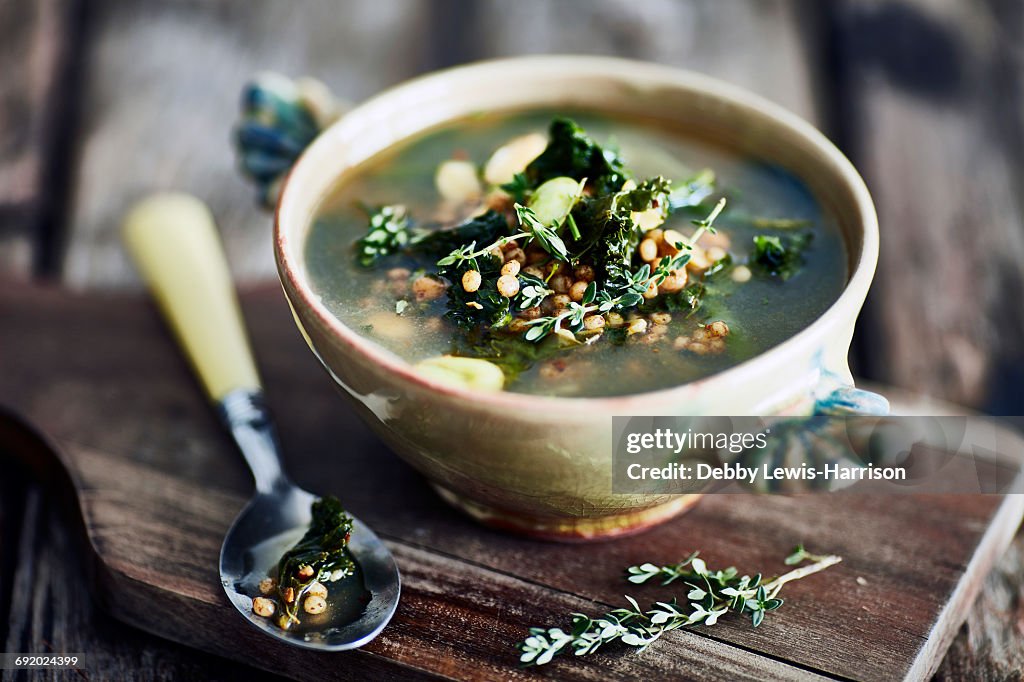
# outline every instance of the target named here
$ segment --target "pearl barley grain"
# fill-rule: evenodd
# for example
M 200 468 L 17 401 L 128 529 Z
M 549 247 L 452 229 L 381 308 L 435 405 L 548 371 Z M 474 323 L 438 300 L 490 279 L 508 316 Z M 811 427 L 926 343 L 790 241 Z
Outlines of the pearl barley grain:
M 328 595 L 327 587 L 318 581 L 313 581 L 307 591 L 308 596 L 317 596 L 326 599 Z
M 445 284 L 439 280 L 429 276 L 424 275 L 416 279 L 412 286 L 412 290 L 416 300 L 421 302 L 426 301 L 435 300 L 441 297 L 445 292 Z
M 308 596 L 305 600 L 303 606 L 305 612 L 314 615 L 322 613 L 326 610 L 326 601 L 324 598 L 317 596 Z
M 506 264 L 514 262 L 521 266 L 525 264 L 527 260 L 525 252 L 521 248 L 516 248 L 505 252 L 505 258 Z
M 745 265 L 738 265 L 731 271 L 731 279 L 737 283 L 746 283 L 752 278 L 752 271 Z
M 582 301 L 588 287 L 588 283 L 583 281 L 577 281 L 569 288 L 569 295 L 572 300 L 576 302 Z
M 576 279 L 588 283 L 595 279 L 595 273 L 593 267 L 587 264 L 581 264 L 575 268 L 574 275 Z
M 520 287 L 518 279 L 513 275 L 502 275 L 497 282 L 497 288 L 500 294 L 507 298 L 513 298 L 518 292 Z
M 642 260 L 646 262 L 651 262 L 657 257 L 658 251 L 658 245 L 653 239 L 644 239 L 639 246 L 639 254 Z
M 273 601 L 264 597 L 258 597 L 253 600 L 252 607 L 253 613 L 259 616 L 268 618 L 274 615 L 275 609 L 275 605 Z
M 565 275 L 557 275 L 550 279 L 550 288 L 558 294 L 565 294 L 569 292 L 572 282 L 571 278 Z
M 462 288 L 468 293 L 476 292 L 479 288 L 482 280 L 480 272 L 476 270 L 467 270 L 462 277 Z
M 663 294 L 670 294 L 679 292 L 686 286 L 688 277 L 685 269 L 679 269 L 671 272 L 656 290 Z
M 655 312 L 650 315 L 650 321 L 656 325 L 666 325 L 671 322 L 672 318 L 671 314 L 666 312 Z
M 275 587 L 275 581 L 269 577 L 262 580 L 259 584 L 258 589 L 262 595 L 268 595 L 272 593 Z
M 631 322 L 626 333 L 631 336 L 637 334 L 643 334 L 647 329 L 647 319 L 639 318 Z

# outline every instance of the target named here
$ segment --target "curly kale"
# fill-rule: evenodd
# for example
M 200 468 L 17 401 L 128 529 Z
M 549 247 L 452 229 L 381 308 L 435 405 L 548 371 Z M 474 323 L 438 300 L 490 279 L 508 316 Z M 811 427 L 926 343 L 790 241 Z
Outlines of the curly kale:
M 468 243 L 484 244 L 494 241 L 508 231 L 508 224 L 503 214 L 490 210 L 485 213 L 469 220 L 455 227 L 426 232 L 414 237 L 410 245 L 411 250 L 429 257 L 436 258 L 446 255 Z
M 329 496 L 317 500 L 312 505 L 312 519 L 309 528 L 298 543 L 283 555 L 278 565 L 278 583 L 281 611 L 277 624 L 284 629 L 298 622 L 297 614 L 304 595 L 315 581 L 327 582 L 332 579 L 332 575 L 340 571 L 343 578 L 352 575 L 356 567 L 346 551 L 353 527 L 353 520 L 345 511 L 337 497 Z M 305 565 L 313 569 L 311 574 L 304 577 L 299 572 Z M 291 590 L 291 599 L 285 599 L 286 590 Z
M 750 262 L 766 273 L 785 281 L 795 275 L 804 263 L 803 253 L 808 247 L 814 234 L 807 232 L 793 234 L 781 235 L 757 235 L 753 238 L 754 244 L 754 253 Z
M 619 190 L 629 176 L 621 158 L 615 152 L 603 148 L 572 120 L 558 116 L 552 122 L 549 129 L 550 141 L 544 152 L 528 165 L 524 175 L 531 188 L 535 188 L 547 180 L 561 176 L 567 176 L 579 180 L 586 178 L 598 195 Z
M 497 283 L 503 263 L 501 259 L 489 254 L 484 254 L 472 258 L 461 260 L 439 266 L 437 274 L 452 284 L 447 291 L 447 311 L 444 316 L 463 329 L 468 330 L 481 326 L 499 329 L 512 320 L 512 308 L 511 299 L 502 296 L 497 289 Z M 466 292 L 460 284 L 463 274 L 469 270 L 477 270 L 481 276 L 481 286 L 474 292 Z
M 493 333 L 485 329 L 475 329 L 468 331 L 464 330 L 453 337 L 451 351 L 454 355 L 487 360 L 500 368 L 508 381 L 512 381 L 523 372 L 528 370 L 537 363 L 551 358 L 567 351 L 568 347 L 551 338 L 545 343 L 537 343 L 524 339 L 522 334 Z
M 634 189 L 619 190 L 585 199 L 577 210 L 576 223 L 581 226 L 581 241 L 573 247 L 577 255 L 590 251 L 593 260 L 602 272 L 604 281 L 611 286 L 626 286 L 633 255 L 642 235 L 633 222 L 632 213 L 655 209 L 661 210 L 665 216 L 669 210 L 670 181 L 660 176 L 646 180 Z

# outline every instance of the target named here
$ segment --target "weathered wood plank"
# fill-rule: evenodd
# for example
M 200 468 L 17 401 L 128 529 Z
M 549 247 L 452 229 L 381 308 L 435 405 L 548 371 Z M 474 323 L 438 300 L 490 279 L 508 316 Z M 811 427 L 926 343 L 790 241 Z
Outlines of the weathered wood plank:
M 819 118 L 812 87 L 817 60 L 807 58 L 805 51 L 816 45 L 816 26 L 808 20 L 814 13 L 813 3 L 784 0 L 700 0 L 696 2 L 637 2 L 630 0 L 563 0 L 556 2 L 529 0 L 514 2 L 482 0 L 477 7 L 477 30 L 472 33 L 473 47 L 481 56 L 506 56 L 525 53 L 568 53 L 613 55 L 654 61 L 684 67 L 719 77 L 750 89 L 789 108 L 813 122 Z
M 80 545 L 71 535 L 67 519 L 60 516 L 54 499 L 46 498 L 37 485 L 28 489 L 21 540 L 17 548 L 19 562 L 14 579 L 13 601 L 3 651 L 41 654 L 52 653 L 87 653 L 83 678 L 61 670 L 42 671 L 31 677 L 38 680 L 105 679 L 170 682 L 183 679 L 253 680 L 269 682 L 280 678 L 149 635 L 115 620 L 97 609 L 84 573 Z
M 10 609 L 14 575 L 18 559 L 17 552 L 22 518 L 25 506 L 25 474 L 19 466 L 5 467 L 4 475 L 0 477 L 0 641 L 6 641 L 8 616 Z
M 299 656 L 288 647 L 268 640 L 233 613 L 211 568 L 216 562 L 221 535 L 243 503 L 243 498 L 210 488 L 196 496 L 196 485 L 105 454 L 65 444 L 62 448 L 76 472 L 85 521 L 101 562 L 101 585 L 115 614 L 144 628 L 200 648 L 235 658 L 244 650 L 255 664 L 301 679 L 406 679 L 423 672 L 425 677 L 482 680 L 535 680 L 539 671 L 519 670 L 513 643 L 547 614 L 595 608 L 591 601 L 566 592 L 395 539 L 388 541 L 403 574 L 403 596 L 397 614 L 383 635 L 356 653 Z M 654 676 L 679 677 L 707 665 L 707 679 L 792 679 L 809 677 L 804 671 L 690 632 L 677 632 L 666 638 L 668 645 L 644 654 L 585 659 L 557 669 L 558 680 L 648 679 Z M 168 613 L 165 620 L 151 618 L 151 604 L 181 601 L 181 613 Z M 111 594 L 110 588 L 132 582 L 131 594 Z M 126 492 L 121 481 L 136 481 L 135 490 Z M 189 625 L 197 621 L 206 624 L 199 628 Z
M 40 0 L 33 2 L 6 1 L 0 3 L 0 113 L 0 272 L 8 276 L 29 277 L 36 256 L 35 249 L 46 221 L 56 219 L 52 209 L 59 205 L 59 199 L 48 194 L 47 182 L 52 180 L 50 164 L 60 132 L 57 128 L 67 122 L 61 118 L 66 104 L 61 89 L 61 77 L 69 52 L 75 48 L 69 34 L 68 19 L 73 2 L 61 0 Z
M 1024 23 L 1019 2 L 964 2 L 956 0 L 910 0 L 899 3 L 850 1 L 837 4 L 836 37 L 846 85 L 842 107 L 851 154 L 868 181 L 879 210 L 882 237 L 879 266 L 860 341 L 867 346 L 865 372 L 877 379 L 963 404 L 1008 414 L 1019 413 L 1024 401 L 1020 387 L 1024 360 L 1024 307 L 1007 303 L 1024 297 L 1024 206 L 1020 189 L 1024 184 L 1024 61 L 1018 48 L 1024 38 Z
M 237 176 L 229 140 L 242 86 L 255 71 L 269 69 L 292 75 L 317 75 L 341 96 L 358 100 L 415 72 L 424 35 L 425 3 L 384 0 L 377 2 L 310 0 L 298 2 L 252 2 L 167 3 L 157 2 L 90 2 L 90 39 L 84 51 L 89 67 L 83 87 L 80 156 L 76 169 L 63 280 L 73 287 L 124 285 L 137 280 L 122 250 L 118 231 L 121 217 L 131 203 L 152 190 L 173 189 L 191 192 L 209 203 L 221 226 L 233 272 L 241 280 L 266 279 L 273 271 L 269 234 L 271 219 L 255 207 L 251 188 Z

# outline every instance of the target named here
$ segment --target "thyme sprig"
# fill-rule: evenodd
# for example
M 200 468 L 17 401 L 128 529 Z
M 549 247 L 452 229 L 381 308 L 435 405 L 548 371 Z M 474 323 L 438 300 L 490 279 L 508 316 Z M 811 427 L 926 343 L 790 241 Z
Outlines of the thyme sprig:
M 522 664 L 528 666 L 546 664 L 559 654 L 569 651 L 578 656 L 591 654 L 604 645 L 615 641 L 642 650 L 671 630 L 697 625 L 713 626 L 728 612 L 750 617 L 754 628 L 761 624 L 767 612 L 776 610 L 783 605 L 783 600 L 777 596 L 785 584 L 814 574 L 842 561 L 840 556 L 810 554 L 799 545 L 785 561 L 786 565 L 794 565 L 809 559 L 815 563 L 802 566 L 765 582 L 760 574 L 739 576 L 735 566 L 713 572 L 695 552 L 677 564 L 660 566 L 648 563 L 629 567 L 626 572 L 628 582 L 642 584 L 658 577 L 664 586 L 681 579 L 688 588 L 685 601 L 656 602 L 647 610 L 642 609 L 634 597 L 626 596 L 629 606 L 615 609 L 595 618 L 580 613 L 572 613 L 572 625 L 568 632 L 558 628 L 530 628 L 528 637 L 517 646 Z
M 602 314 L 613 311 L 624 310 L 640 304 L 643 300 L 643 294 L 652 286 L 660 286 L 672 271 L 683 267 L 690 261 L 692 249 L 705 233 L 715 233 L 714 222 L 725 208 L 726 199 L 722 197 L 706 218 L 692 221 L 697 228 L 693 235 L 683 242 L 675 244 L 679 253 L 669 258 L 662 258 L 652 271 L 650 264 L 645 264 L 633 273 L 626 272 L 624 282 L 617 287 L 611 286 L 598 292 L 592 281 L 580 302 L 572 302 L 561 312 L 555 315 L 538 317 L 526 323 L 530 327 L 526 332 L 524 338 L 529 341 L 539 341 L 552 333 L 569 342 L 578 342 L 574 335 L 582 329 L 584 317 L 589 313 L 597 312 Z M 521 303 L 521 309 L 532 307 Z
M 557 233 L 555 225 L 546 225 L 538 219 L 535 213 L 529 208 L 515 203 L 515 208 L 523 231 L 498 238 L 485 246 L 478 248 L 475 241 L 452 251 L 435 263 L 440 267 L 459 265 L 468 261 L 472 269 L 479 270 L 475 262 L 479 257 L 501 248 L 515 240 L 525 238 L 534 241 L 553 257 L 564 262 L 569 262 L 568 252 L 564 243 Z
M 490 253 L 495 249 L 499 249 L 514 240 L 519 238 L 530 237 L 532 233 L 526 232 L 520 232 L 508 236 L 504 236 L 481 248 L 477 248 L 475 241 L 454 250 L 446 256 L 437 261 L 436 265 L 441 267 L 459 264 L 466 261 L 474 262 L 479 257 Z M 472 262 L 474 270 L 480 270 Z
M 369 231 L 356 244 L 358 262 L 365 267 L 371 267 L 384 257 L 400 251 L 411 241 L 411 221 L 405 206 L 401 205 L 387 205 L 374 208 L 364 207 L 369 217 Z

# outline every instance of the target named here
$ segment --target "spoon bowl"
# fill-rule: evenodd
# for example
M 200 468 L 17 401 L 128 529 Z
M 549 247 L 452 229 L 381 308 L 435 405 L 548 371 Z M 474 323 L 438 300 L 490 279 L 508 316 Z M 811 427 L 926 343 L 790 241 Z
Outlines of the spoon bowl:
M 253 612 L 253 599 L 260 594 L 259 583 L 276 574 L 278 560 L 301 539 L 310 526 L 316 496 L 294 485 L 283 472 L 276 435 L 267 409 L 222 250 L 210 212 L 202 202 L 188 195 L 166 194 L 145 199 L 130 212 L 124 224 L 124 241 L 151 289 L 221 419 L 233 437 L 253 475 L 257 491 L 230 527 L 221 549 L 219 564 L 221 581 L 229 601 L 248 621 L 265 633 L 298 647 L 326 651 L 353 649 L 368 643 L 382 631 L 396 610 L 400 592 L 400 575 L 388 548 L 367 526 L 355 518 L 346 550 L 356 566 L 354 574 L 328 584 L 327 608 L 317 614 L 301 613 L 300 622 L 286 630 Z
M 400 589 L 398 571 L 391 554 L 377 536 L 362 522 L 355 518 L 349 549 L 358 567 L 357 573 L 345 579 L 340 596 L 335 596 L 333 584 L 329 610 L 313 630 L 303 629 L 282 630 L 269 619 L 256 616 L 252 611 L 252 595 L 257 594 L 260 580 L 272 573 L 278 559 L 302 536 L 310 522 L 310 507 L 317 497 L 289 483 L 281 490 L 272 494 L 257 493 L 240 513 L 226 535 L 220 556 L 220 572 L 222 584 L 230 601 L 248 621 L 266 633 L 300 647 L 322 650 L 345 650 L 359 647 L 375 638 L 390 620 L 397 606 Z

